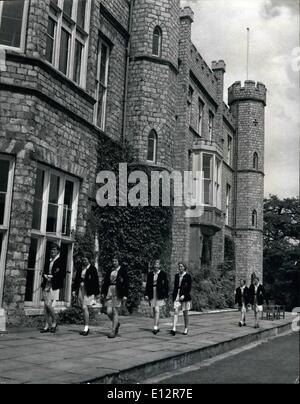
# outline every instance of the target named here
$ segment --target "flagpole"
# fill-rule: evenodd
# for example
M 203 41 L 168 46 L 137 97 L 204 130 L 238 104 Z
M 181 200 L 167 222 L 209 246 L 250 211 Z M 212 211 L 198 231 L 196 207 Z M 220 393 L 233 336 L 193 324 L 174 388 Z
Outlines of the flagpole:
M 249 62 L 250 40 L 250 29 L 251 28 L 247 27 L 247 81 L 249 78 Z

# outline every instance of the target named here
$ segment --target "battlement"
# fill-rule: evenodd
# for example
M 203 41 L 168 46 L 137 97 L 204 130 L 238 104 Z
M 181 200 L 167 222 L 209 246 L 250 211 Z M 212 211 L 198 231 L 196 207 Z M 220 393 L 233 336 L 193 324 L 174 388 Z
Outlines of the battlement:
M 185 7 L 180 10 L 180 18 L 182 19 L 186 18 L 190 19 L 191 23 L 194 21 L 194 13 L 192 9 L 188 6 Z
M 267 89 L 263 83 L 257 82 L 251 80 L 246 80 L 243 88 L 240 81 L 235 82 L 228 90 L 228 104 L 230 105 L 236 101 L 249 100 L 263 102 L 264 105 L 266 105 L 266 97 Z
M 212 61 L 212 71 L 217 70 L 223 70 L 224 74 L 226 71 L 226 65 L 224 61 L 225 60 L 221 60 L 217 61 Z

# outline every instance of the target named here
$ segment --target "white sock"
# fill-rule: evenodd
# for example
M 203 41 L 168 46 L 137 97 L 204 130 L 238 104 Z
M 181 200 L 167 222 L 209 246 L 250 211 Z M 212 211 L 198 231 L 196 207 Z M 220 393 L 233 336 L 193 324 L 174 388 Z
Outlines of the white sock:
M 176 327 L 178 322 L 178 315 L 175 314 L 174 317 L 173 327 L 173 331 L 176 331 Z
M 158 326 L 154 326 L 154 330 L 158 330 Z
M 84 328 L 84 332 L 87 332 L 89 330 L 89 326 L 85 326 Z
M 184 331 L 186 334 L 188 332 L 188 328 L 185 328 Z

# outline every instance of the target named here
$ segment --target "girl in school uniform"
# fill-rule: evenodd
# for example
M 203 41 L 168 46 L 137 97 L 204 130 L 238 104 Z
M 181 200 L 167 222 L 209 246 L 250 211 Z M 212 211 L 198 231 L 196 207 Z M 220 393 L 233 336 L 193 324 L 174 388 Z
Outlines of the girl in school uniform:
M 174 337 L 176 334 L 176 328 L 180 311 L 183 311 L 184 321 L 184 330 L 183 335 L 188 335 L 189 317 L 189 312 L 191 309 L 191 294 L 192 280 L 191 276 L 187 272 L 187 268 L 184 263 L 180 262 L 178 265 L 179 273 L 175 275 L 174 288 L 173 292 L 174 312 L 173 328 L 170 332 Z
M 160 308 L 165 305 L 165 301 L 168 297 L 169 291 L 169 287 L 167 275 L 161 268 L 160 260 L 156 260 L 154 264 L 154 270 L 149 273 L 147 280 L 145 294 L 145 299 L 150 301 L 150 304 L 153 311 L 154 319 L 154 325 L 153 334 L 156 335 L 159 331 Z
M 259 328 L 258 316 L 259 312 L 261 314 L 263 310 L 263 306 L 265 298 L 265 291 L 264 286 L 259 283 L 259 279 L 258 277 L 254 277 L 253 282 L 250 286 L 249 291 L 249 303 L 252 305 L 254 313 L 255 320 L 255 324 L 254 328 Z
M 113 269 L 107 272 L 106 276 L 105 276 L 101 292 L 104 303 L 107 309 L 107 314 L 109 318 L 112 322 L 112 330 L 108 337 L 109 338 L 115 338 L 119 331 L 120 326 L 119 317 L 119 311 L 123 302 L 126 302 L 128 297 L 128 275 L 126 270 L 122 268 L 117 257 L 113 258 Z
M 239 327 L 246 326 L 246 314 L 248 306 L 249 300 L 249 290 L 246 285 L 246 281 L 244 280 L 240 280 L 240 287 L 237 288 L 235 292 L 235 304 L 237 304 L 241 315 L 239 323 Z
M 92 255 L 87 253 L 82 256 L 81 260 L 82 264 L 81 268 L 77 271 L 73 287 L 73 296 L 77 296 L 80 304 L 82 308 L 84 317 L 84 329 L 80 331 L 80 335 L 85 336 L 89 335 L 89 307 L 91 307 L 100 294 L 98 272 L 95 266 L 92 265 L 91 262 Z

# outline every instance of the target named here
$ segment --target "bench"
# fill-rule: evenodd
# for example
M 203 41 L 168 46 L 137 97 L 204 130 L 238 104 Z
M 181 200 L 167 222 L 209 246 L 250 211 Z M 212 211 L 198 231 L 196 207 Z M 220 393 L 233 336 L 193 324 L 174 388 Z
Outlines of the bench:
M 284 320 L 285 316 L 285 307 L 284 305 L 270 304 L 268 305 L 264 305 L 263 308 L 262 318 L 264 318 L 264 313 L 267 320 L 272 320 L 279 319 L 282 317 Z

